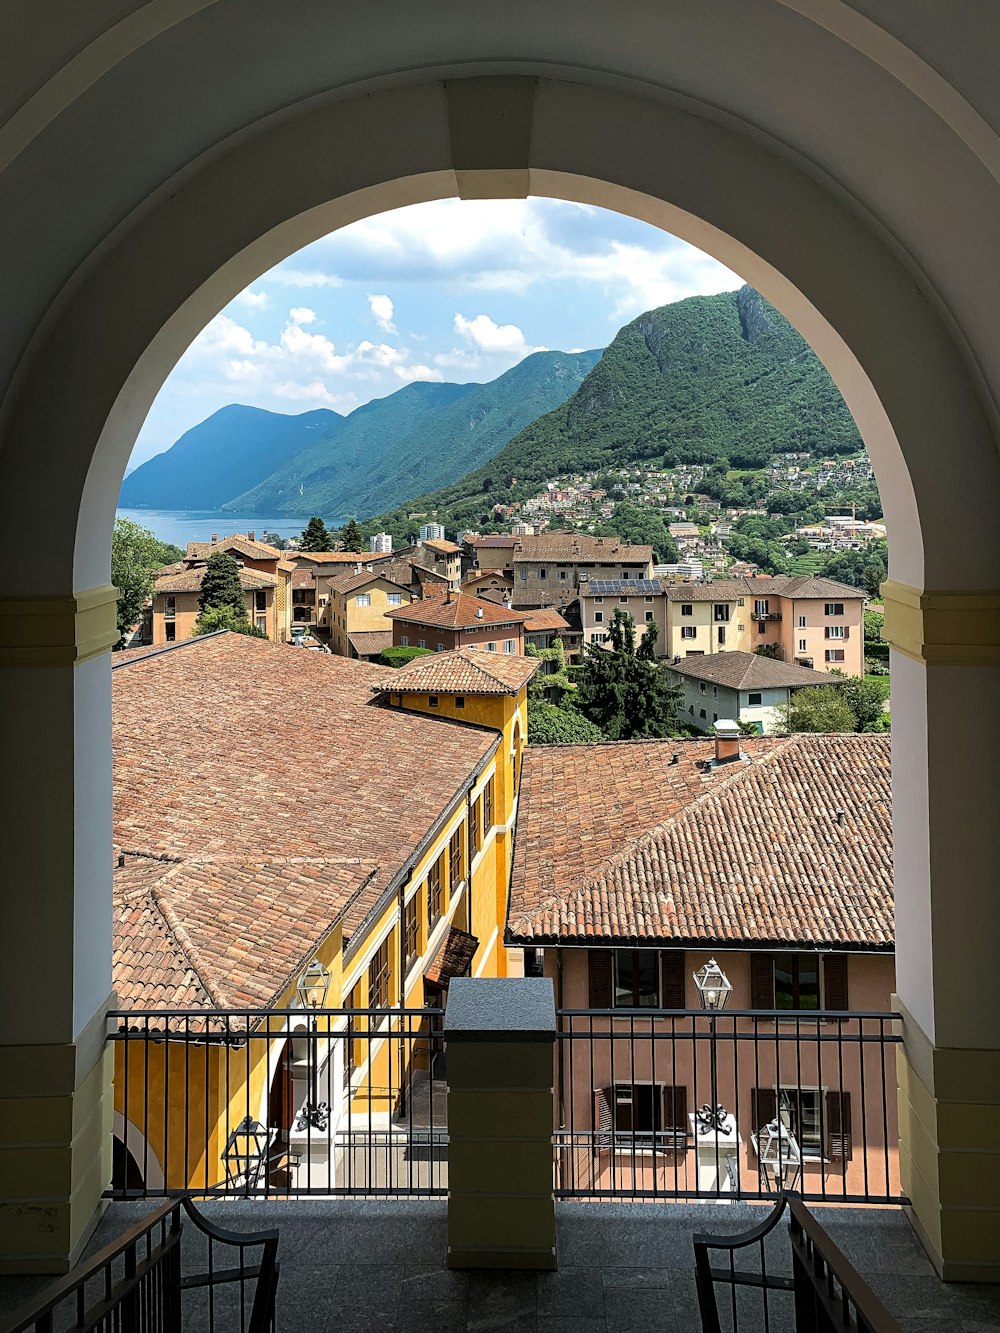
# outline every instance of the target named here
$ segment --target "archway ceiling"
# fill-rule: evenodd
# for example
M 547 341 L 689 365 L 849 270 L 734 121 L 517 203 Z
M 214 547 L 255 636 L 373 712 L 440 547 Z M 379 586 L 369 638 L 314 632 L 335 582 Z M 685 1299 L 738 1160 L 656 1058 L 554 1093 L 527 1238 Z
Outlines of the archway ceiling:
M 994 76 L 997 28 L 985 32 L 981 7 L 942 6 L 935 0 L 712 0 L 623 0 L 611 11 L 604 0 L 511 0 L 498 6 L 470 6 L 459 0 L 382 0 L 378 7 L 314 0 L 92 0 L 83 7 L 74 0 L 7 0 L 3 27 L 17 38 L 0 45 L 0 230 L 5 314 L 0 340 L 0 365 L 14 362 L 55 294 L 110 232 L 198 160 L 267 117 L 284 114 L 312 98 L 437 75 L 514 72 L 576 79 L 691 102 L 835 183 L 897 245 L 946 310 L 961 311 L 961 329 L 973 348 L 997 325 L 976 255 L 989 252 L 1000 229 L 999 141 L 987 121 L 1000 126 L 1000 92 Z M 977 351 L 975 359 L 990 368 L 1000 357 Z

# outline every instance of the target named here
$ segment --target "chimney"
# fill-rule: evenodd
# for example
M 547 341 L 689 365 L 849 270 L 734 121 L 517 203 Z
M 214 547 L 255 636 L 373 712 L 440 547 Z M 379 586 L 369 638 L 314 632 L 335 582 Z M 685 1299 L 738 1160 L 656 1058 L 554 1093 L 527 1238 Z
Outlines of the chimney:
M 836 821 L 839 827 L 844 827 L 846 815 L 846 811 L 842 808 L 838 808 L 836 811 Z
M 355 573 L 362 573 L 362 563 L 358 560 L 355 565 Z
M 212 543 L 216 543 L 218 540 L 218 533 L 212 533 L 210 539 Z
M 715 761 L 717 765 L 725 764 L 741 758 L 741 748 L 740 743 L 741 733 L 737 723 L 731 720 L 719 720 L 714 724 L 715 742 Z
M 477 607 L 476 611 L 476 615 L 477 619 L 484 619 L 484 612 L 482 607 Z
M 255 541 L 255 530 L 248 530 L 247 537 L 248 541 L 253 542 Z

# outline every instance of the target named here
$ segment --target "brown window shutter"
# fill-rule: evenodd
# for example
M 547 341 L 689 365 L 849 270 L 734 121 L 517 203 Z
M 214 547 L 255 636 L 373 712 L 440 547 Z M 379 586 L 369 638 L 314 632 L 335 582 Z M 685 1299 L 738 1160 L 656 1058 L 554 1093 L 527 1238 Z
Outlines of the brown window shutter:
M 827 1154 L 834 1161 L 850 1161 L 852 1154 L 852 1122 L 850 1093 L 835 1090 L 826 1092 L 826 1108 Z
M 751 1009 L 769 1010 L 774 1008 L 774 971 L 772 955 L 754 952 L 750 954 L 751 988 Z
M 613 1143 L 614 1115 L 613 1089 L 609 1087 L 594 1089 L 594 1110 L 593 1114 L 594 1132 L 594 1144 L 595 1150 L 611 1148 Z
M 673 1130 L 687 1135 L 688 1129 L 687 1088 L 683 1085 L 673 1086 L 667 1085 L 663 1089 L 664 1108 L 663 1115 L 663 1128 L 668 1131 Z
M 686 987 L 685 954 L 683 950 L 664 950 L 660 952 L 661 966 L 661 997 L 662 1007 L 669 1009 L 686 1009 Z
M 612 951 L 596 949 L 588 951 L 589 985 L 589 1008 L 594 1009 L 609 1009 L 613 1007 L 613 960 Z
M 753 1116 L 752 1133 L 759 1133 L 761 1129 L 775 1119 L 777 1115 L 777 1094 L 775 1088 L 753 1088 L 751 1100 Z
M 826 954 L 822 962 L 824 990 L 822 1004 L 825 1009 L 845 1011 L 849 1009 L 848 980 L 848 954 Z

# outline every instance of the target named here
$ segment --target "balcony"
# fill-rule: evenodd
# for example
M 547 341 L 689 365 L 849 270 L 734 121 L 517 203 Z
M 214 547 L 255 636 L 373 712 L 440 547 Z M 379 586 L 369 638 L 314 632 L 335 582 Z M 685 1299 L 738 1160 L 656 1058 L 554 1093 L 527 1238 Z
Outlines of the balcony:
M 765 622 L 772 621 L 779 622 L 783 619 L 781 612 L 771 611 L 764 612 L 755 610 L 751 614 L 751 619 L 756 622 Z

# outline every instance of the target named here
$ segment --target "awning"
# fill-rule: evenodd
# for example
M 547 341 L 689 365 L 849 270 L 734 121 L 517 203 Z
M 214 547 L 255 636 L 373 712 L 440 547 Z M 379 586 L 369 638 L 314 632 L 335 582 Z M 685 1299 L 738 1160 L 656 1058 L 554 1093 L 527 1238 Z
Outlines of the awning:
M 477 937 L 453 926 L 448 931 L 434 957 L 424 973 L 425 981 L 440 987 L 446 987 L 452 978 L 464 976 L 469 969 L 479 944 Z

